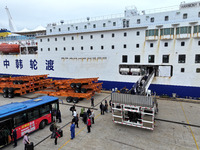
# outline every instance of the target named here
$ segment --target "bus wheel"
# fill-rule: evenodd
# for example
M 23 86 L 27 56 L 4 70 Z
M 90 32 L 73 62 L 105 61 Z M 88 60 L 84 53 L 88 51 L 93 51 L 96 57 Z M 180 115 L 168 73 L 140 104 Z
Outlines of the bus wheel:
M 46 125 L 45 121 L 44 120 L 42 121 L 41 122 L 39 126 L 40 129 L 43 129 Z

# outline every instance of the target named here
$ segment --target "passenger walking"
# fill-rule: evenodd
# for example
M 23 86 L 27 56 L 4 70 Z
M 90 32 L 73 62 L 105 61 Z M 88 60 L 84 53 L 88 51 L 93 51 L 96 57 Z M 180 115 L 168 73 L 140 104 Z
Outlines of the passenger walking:
M 15 127 L 13 127 L 12 134 L 13 139 L 14 143 L 14 145 L 12 146 L 16 147 L 17 145 L 17 133 Z
M 95 115 L 93 110 L 91 110 L 91 115 L 90 116 L 92 124 L 94 124 L 94 119 Z
M 86 109 L 82 107 L 81 110 L 80 117 L 83 117 L 85 110 Z
M 101 103 L 100 105 L 101 115 L 104 115 L 104 105 Z
M 112 106 L 111 108 L 112 104 L 112 101 L 110 99 L 109 104 L 110 108 L 110 112 L 112 112 Z
M 108 113 L 108 105 L 109 104 L 105 103 L 105 112 Z
M 28 143 L 29 145 L 30 143 L 30 142 L 28 138 L 28 133 L 29 132 L 25 133 L 23 140 L 23 143 L 25 147 L 23 148 L 26 150 L 27 150 Z
M 55 128 L 55 145 L 57 145 L 57 138 L 60 137 L 60 133 L 59 135 L 57 128 Z
M 87 113 L 85 111 L 83 115 L 83 121 L 85 125 L 87 122 Z
M 74 139 L 75 137 L 75 123 L 74 125 L 72 121 L 71 124 L 70 128 L 71 134 L 71 139 Z
M 94 97 L 92 95 L 91 102 L 91 106 L 94 107 Z
M 73 113 L 75 109 L 75 104 L 71 107 L 70 108 L 71 113 L 72 111 L 72 115 L 73 117 Z
M 89 117 L 88 116 L 87 125 L 88 133 L 90 133 L 91 123 L 91 121 Z
M 59 119 L 59 123 L 63 122 L 62 121 L 61 118 L 61 113 L 59 109 L 57 113 L 57 118 Z

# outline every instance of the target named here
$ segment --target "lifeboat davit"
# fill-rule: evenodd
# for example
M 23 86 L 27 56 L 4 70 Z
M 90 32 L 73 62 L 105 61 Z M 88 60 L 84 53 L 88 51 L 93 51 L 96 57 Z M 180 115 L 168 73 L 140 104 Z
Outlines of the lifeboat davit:
M 20 53 L 20 45 L 16 44 L 11 44 L 4 43 L 0 44 L 0 52 L 5 53 L 3 54 L 16 53 Z

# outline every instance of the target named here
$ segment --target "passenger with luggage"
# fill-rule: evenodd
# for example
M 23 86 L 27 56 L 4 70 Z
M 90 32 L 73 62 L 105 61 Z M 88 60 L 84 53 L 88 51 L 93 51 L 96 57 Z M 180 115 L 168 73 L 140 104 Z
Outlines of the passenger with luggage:
M 101 103 L 100 105 L 101 115 L 104 115 L 104 105 Z
M 57 145 L 57 138 L 60 137 L 61 137 L 59 133 L 58 132 L 57 128 L 55 128 L 55 145 Z
M 16 147 L 17 145 L 17 133 L 15 128 L 14 126 L 12 132 L 12 136 L 14 143 L 14 145 L 12 146 Z
M 71 123 L 70 129 L 71 133 L 71 140 L 75 138 L 75 123 L 74 125 L 72 121 Z
M 57 118 L 59 119 L 59 123 L 63 122 L 62 121 L 61 118 L 61 113 L 59 109 L 57 113 Z
M 28 145 L 31 143 L 28 138 L 28 133 L 29 132 L 25 133 L 23 140 L 23 143 L 25 147 L 25 148 L 23 149 L 28 150 Z
M 90 133 L 91 123 L 91 121 L 89 117 L 88 116 L 87 125 L 88 133 Z

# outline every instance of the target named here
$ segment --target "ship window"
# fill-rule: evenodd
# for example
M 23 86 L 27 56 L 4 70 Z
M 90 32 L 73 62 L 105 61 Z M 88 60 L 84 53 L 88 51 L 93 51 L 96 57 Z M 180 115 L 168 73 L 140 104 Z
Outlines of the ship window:
M 139 44 L 136 44 L 136 48 L 139 48 Z
M 63 37 L 63 41 L 65 41 L 65 37 Z
M 70 27 L 68 27 L 68 31 L 70 31 Z
M 164 47 L 168 47 L 168 42 L 165 42 L 164 45 Z
M 66 49 L 66 47 L 63 47 L 64 52 Z
M 104 36 L 105 35 L 101 34 L 101 38 L 104 38 Z
M 150 21 L 153 22 L 154 22 L 154 17 L 150 18 Z
M 59 33 L 61 30 L 61 28 L 59 28 Z
M 74 37 L 72 35 L 71 39 L 74 40 Z
M 47 41 L 49 42 L 50 40 L 48 37 Z
M 56 46 L 55 51 L 57 51 L 57 47 Z
M 138 32 L 137 30 L 136 35 L 139 36 L 140 34 L 139 30 Z
M 140 55 L 135 55 L 135 63 L 140 63 Z
M 195 63 L 200 63 L 200 54 L 196 54 L 195 57 Z
M 191 26 L 187 26 L 185 27 L 180 27 L 176 28 L 176 34 L 190 34 L 191 32 Z
M 112 45 L 111 48 L 114 49 L 114 45 Z
M 93 24 L 93 28 L 96 28 L 96 24 Z
M 126 31 L 125 33 L 124 31 L 124 37 L 128 36 L 127 35 Z
M 200 41 L 198 41 L 198 45 L 200 46 Z
M 185 42 L 181 42 L 181 46 L 185 46 Z
M 127 63 L 128 56 L 127 55 L 123 55 L 122 57 L 122 61 L 123 63 Z
M 86 26 L 85 24 L 84 29 L 87 29 L 87 25 Z
M 83 39 L 83 36 L 81 36 L 81 39 Z
M 93 35 L 90 35 L 90 39 L 93 39 Z
M 48 51 L 50 51 L 50 48 L 48 48 Z
M 42 42 L 42 39 L 40 39 L 40 42 Z
M 83 50 L 84 49 L 82 45 L 81 50 Z
M 141 21 L 139 20 L 141 19 L 137 19 L 137 24 L 140 24 Z
M 106 23 L 103 23 L 103 27 L 106 27 Z
M 179 55 L 178 63 L 185 63 L 186 55 Z
M 43 51 L 43 48 L 41 48 L 41 51 Z
M 165 16 L 165 21 L 168 21 L 169 20 L 169 16 Z
M 153 47 L 153 43 L 150 43 L 150 47 L 152 48 Z
M 149 55 L 148 60 L 149 63 L 154 63 L 154 57 L 156 56 L 152 55 Z
M 200 17 L 200 12 L 198 12 L 198 17 Z
M 124 43 L 123 48 L 127 48 L 127 45 L 125 44 Z
M 72 47 L 72 50 L 74 50 L 74 47 Z
M 200 29 L 200 25 L 196 26 L 194 26 L 194 33 L 199 33 Z
M 93 50 L 93 46 L 90 46 L 90 49 Z
M 50 32 L 52 32 L 52 29 L 50 29 Z
M 76 30 L 78 30 L 78 26 L 76 26 Z
M 104 48 L 104 46 L 101 46 L 102 51 Z
M 112 37 L 116 36 L 114 35 L 116 34 L 112 33 Z
M 181 68 L 181 72 L 185 72 L 185 68 Z
M 200 73 L 200 68 L 196 68 L 196 73 Z
M 116 22 L 113 22 L 113 26 L 116 26 Z
M 183 19 L 187 19 L 187 13 L 186 13 L 184 14 L 183 15 Z
M 55 41 L 57 41 L 57 38 L 55 38 Z
M 146 37 L 151 36 L 158 36 L 158 29 L 153 29 L 149 30 L 146 30 Z
M 174 28 L 165 28 L 160 30 L 160 34 L 161 36 L 164 35 L 174 35 Z
M 126 27 L 129 27 L 129 20 L 127 20 L 126 23 Z
M 163 55 L 163 59 L 162 62 L 165 63 L 169 63 L 169 55 Z

